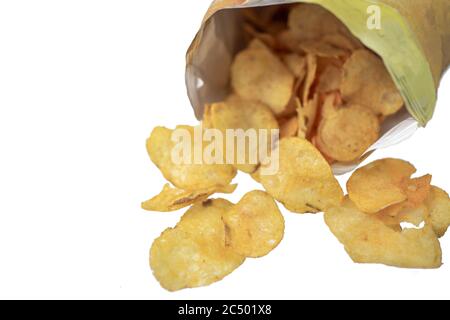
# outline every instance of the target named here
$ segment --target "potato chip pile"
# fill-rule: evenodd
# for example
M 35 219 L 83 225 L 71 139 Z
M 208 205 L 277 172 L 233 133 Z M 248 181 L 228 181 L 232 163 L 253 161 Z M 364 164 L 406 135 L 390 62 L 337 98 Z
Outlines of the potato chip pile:
M 248 46 L 236 55 L 231 70 L 231 86 L 234 92 L 243 99 L 262 103 L 271 109 L 280 125 L 282 137 L 298 136 L 309 140 L 316 146 L 330 163 L 338 162 L 345 163 L 357 161 L 379 138 L 381 125 L 386 118 L 399 112 L 404 106 L 403 100 L 380 57 L 365 48 L 335 16 L 318 5 L 302 4 L 293 6 L 277 6 L 243 10 L 244 32 L 248 40 Z
M 266 256 L 280 244 L 284 236 L 285 222 L 276 202 L 299 214 L 325 212 L 325 220 L 330 229 L 343 245 L 350 256 L 356 263 L 377 263 L 406 268 L 436 268 L 442 265 L 442 254 L 439 241 L 450 225 L 450 199 L 444 191 L 431 185 L 431 175 L 413 178 L 416 168 L 405 161 L 393 159 L 379 160 L 356 171 L 348 182 L 346 197 L 331 168 L 331 163 L 357 161 L 378 138 L 382 121 L 402 109 L 403 101 L 379 57 L 364 48 L 334 16 L 316 5 L 297 5 L 244 10 L 244 31 L 249 37 L 248 47 L 236 55 L 231 70 L 232 94 L 224 101 L 205 105 L 203 123 L 199 127 L 179 126 L 174 130 L 161 127 L 155 128 L 147 142 L 147 150 L 151 159 L 170 183 L 164 186 L 161 193 L 142 204 L 143 209 L 150 211 L 171 212 L 190 207 L 175 227 L 164 231 L 151 247 L 150 264 L 156 278 L 165 289 L 172 291 L 205 286 L 221 280 L 242 265 L 247 258 L 260 258 Z M 201 163 L 195 162 L 195 152 L 188 154 L 188 161 L 176 164 L 172 158 L 176 145 L 171 136 L 181 129 L 194 137 L 196 131 L 205 132 L 208 128 L 224 134 L 230 129 L 281 130 L 276 143 L 264 140 L 255 145 L 246 143 L 245 159 L 250 159 L 252 148 L 263 149 L 279 156 L 279 169 L 270 175 L 263 172 L 271 165 L 261 154 L 252 162 L 238 163 L 239 150 L 234 150 L 234 161 L 222 164 L 206 159 Z M 224 199 L 209 199 L 216 193 L 234 193 L 237 186 L 232 183 L 238 171 L 251 175 L 266 190 L 247 193 L 236 205 Z M 195 148 L 195 139 L 188 146 Z
M 431 185 L 432 176 L 428 175 L 417 178 L 411 178 L 417 169 L 411 164 L 402 160 L 394 159 L 379 160 L 359 169 L 352 175 L 347 184 L 348 194 L 341 205 L 327 210 L 325 214 L 325 220 L 331 231 L 341 242 L 352 259 L 358 263 L 375 263 L 404 268 L 439 268 L 442 264 L 442 254 L 439 239 L 444 236 L 450 224 L 450 202 L 448 194 L 439 188 Z

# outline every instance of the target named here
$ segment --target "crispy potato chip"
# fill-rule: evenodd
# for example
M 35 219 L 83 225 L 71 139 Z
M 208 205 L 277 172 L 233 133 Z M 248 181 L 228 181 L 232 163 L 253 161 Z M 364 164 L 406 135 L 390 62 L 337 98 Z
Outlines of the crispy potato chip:
M 150 251 L 150 265 L 156 278 L 160 283 L 162 287 L 170 291 L 176 291 L 188 288 L 202 287 L 221 280 L 232 272 L 244 262 L 245 258 L 225 246 L 225 227 L 221 217 L 234 206 L 226 200 L 210 200 L 193 206 L 183 217 L 175 228 L 166 230 L 159 238 L 155 240 Z
M 351 162 L 361 157 L 368 149 L 374 143 L 378 140 L 380 133 L 380 125 L 376 116 L 371 111 L 359 106 L 353 106 L 342 108 L 336 111 L 335 115 L 322 118 L 318 130 L 317 142 L 320 150 L 332 158 L 342 162 Z
M 366 213 L 376 213 L 395 204 L 401 203 L 407 200 L 407 195 L 402 184 L 405 179 L 409 179 L 416 171 L 415 167 L 406 161 L 395 159 L 382 159 L 369 164 L 359 169 L 352 175 L 347 184 L 347 188 L 350 198 L 360 210 Z
M 293 52 L 297 51 L 299 41 L 292 32 L 291 30 L 283 30 L 276 35 L 277 48 L 281 51 L 286 51 Z
M 243 30 L 246 32 L 249 37 L 256 39 L 262 42 L 267 46 L 274 49 L 275 48 L 277 44 L 276 39 L 273 35 L 267 33 L 263 33 L 256 30 L 252 25 L 248 24 L 244 24 Z M 250 47 L 254 47 L 254 42 Z
M 439 238 L 443 237 L 446 233 L 450 225 L 450 200 L 448 194 L 443 190 L 437 187 L 431 187 L 430 195 L 426 201 L 427 208 L 428 206 L 432 226 L 436 234 Z
M 299 129 L 299 121 L 297 116 L 294 116 L 289 119 L 283 119 L 280 124 L 280 137 L 281 139 L 291 137 L 296 137 Z
M 315 95 L 314 95 L 313 99 L 308 100 L 301 110 L 298 109 L 298 114 L 301 115 L 304 119 L 306 126 L 306 136 L 309 140 L 313 135 L 313 134 L 317 120 L 317 119 L 319 112 L 319 95 L 317 94 Z
M 256 180 L 256 182 L 261 184 L 261 172 L 259 167 L 255 172 L 250 175 L 255 182 Z
M 344 65 L 343 70 L 343 76 L 341 86 L 341 90 L 344 100 L 349 103 L 362 105 L 371 109 L 378 115 L 388 116 L 396 113 L 403 107 L 404 103 L 402 97 L 386 68 L 382 60 L 376 55 L 365 49 L 361 49 L 354 52 Z
M 322 119 L 329 119 L 336 116 L 337 116 L 338 109 L 339 111 L 338 104 L 339 100 L 338 93 L 334 92 L 333 92 L 326 94 L 323 98 L 323 102 L 320 115 Z
M 263 129 L 267 130 L 267 150 L 271 149 L 271 139 L 273 139 L 271 130 L 279 129 L 278 123 L 270 108 L 258 102 L 244 100 L 234 96 L 221 103 L 217 103 L 210 105 L 206 113 L 205 117 L 209 117 L 212 127 L 221 131 L 226 138 L 226 130 L 231 129 L 241 129 L 245 132 L 250 129 L 255 130 L 255 134 L 262 134 L 259 130 Z M 238 162 L 239 153 L 237 149 L 237 144 L 234 153 L 234 163 L 236 168 L 247 173 L 253 173 L 256 169 L 260 162 L 258 149 L 259 150 L 260 146 L 246 139 L 245 144 L 245 161 Z M 226 156 L 226 150 L 222 153 Z M 228 145 L 224 142 L 224 146 Z
M 308 132 L 308 125 L 307 127 L 308 121 L 307 116 L 303 107 L 301 101 L 297 96 L 295 99 L 297 113 L 298 125 L 298 137 L 305 139 L 306 139 Z
M 322 39 L 320 40 L 331 45 L 335 47 L 343 49 L 349 51 L 356 51 L 356 50 L 364 48 L 364 46 L 360 41 L 360 40 L 353 36 L 350 32 L 346 33 L 336 33 L 328 34 L 324 35 Z
M 267 192 L 284 205 L 288 209 L 294 212 L 301 213 L 305 213 L 309 212 L 314 213 L 322 211 L 332 206 L 338 205 L 343 197 L 343 191 L 334 176 L 330 166 L 317 149 L 307 140 L 295 137 L 281 140 L 277 149 L 275 152 L 279 152 L 279 171 L 274 175 L 261 175 L 261 181 Z
M 404 268 L 439 268 L 442 264 L 442 254 L 440 244 L 432 228 L 427 226 L 422 229 L 407 229 L 400 232 L 394 230 L 372 215 L 368 215 L 358 210 L 356 206 L 347 198 L 341 206 L 335 207 L 326 211 L 325 216 L 325 221 L 332 232 L 344 246 L 347 252 L 355 263 L 372 263 Z
M 320 57 L 333 58 L 339 58 L 349 56 L 349 52 L 347 50 L 333 46 L 332 44 L 322 41 L 312 40 L 308 40 L 299 43 L 298 47 L 302 52 L 316 56 Z
M 189 191 L 213 188 L 219 185 L 225 186 L 230 184 L 236 174 L 235 168 L 230 165 L 219 165 L 195 164 L 194 159 L 194 141 L 194 128 L 189 126 L 178 126 L 175 130 L 159 127 L 155 128 L 147 142 L 147 149 L 151 159 L 161 171 L 165 178 L 178 188 Z M 179 133 L 182 138 L 189 138 L 190 141 L 184 141 L 184 143 L 172 142 L 172 136 L 175 133 Z M 185 156 L 187 161 L 186 162 L 180 161 L 178 164 L 173 161 L 172 156 L 174 153 L 181 158 Z M 187 147 L 191 148 L 190 157 L 186 156 L 183 151 Z M 207 143 L 203 143 L 203 148 L 207 148 Z M 182 150 L 178 153 L 178 145 Z
M 295 77 L 301 81 L 303 81 L 306 75 L 307 68 L 306 62 L 306 58 L 294 53 L 290 53 L 292 54 L 288 54 L 282 55 L 282 59 L 283 61 L 287 67 Z
M 270 107 L 275 114 L 279 114 L 284 111 L 291 98 L 294 84 L 294 77 L 280 59 L 267 48 L 250 48 L 241 52 L 236 56 L 231 68 L 231 79 L 232 87 L 238 95 L 245 99 L 258 101 Z
M 236 189 L 238 185 L 219 186 L 207 189 L 195 191 L 188 191 L 171 187 L 170 184 L 166 184 L 160 194 L 142 204 L 142 209 L 149 211 L 167 212 L 176 211 L 192 205 L 196 203 L 205 201 L 212 195 L 216 193 L 221 193 L 228 194 L 233 193 Z
M 330 92 L 339 90 L 340 88 L 341 83 L 342 79 L 342 70 L 338 67 L 334 65 L 328 65 L 324 71 L 320 74 L 319 78 L 319 82 L 317 88 L 317 92 L 322 93 L 328 93 Z
M 339 19 L 334 16 L 331 12 L 318 5 L 306 4 L 299 4 L 289 12 L 288 25 L 290 29 L 297 38 L 303 40 L 317 40 L 328 34 L 332 34 L 339 33 L 346 29 L 346 28 Z
M 317 74 L 317 57 L 313 55 L 309 54 L 306 57 L 307 72 L 303 88 L 303 97 L 302 101 L 303 105 L 306 105 L 311 95 L 311 88 L 313 84 Z
M 285 225 L 284 219 L 277 205 L 271 196 L 262 191 L 254 191 L 245 195 L 242 200 L 222 217 L 226 227 L 226 243 L 237 253 L 246 257 L 257 258 L 265 256 L 277 247 L 283 238 Z

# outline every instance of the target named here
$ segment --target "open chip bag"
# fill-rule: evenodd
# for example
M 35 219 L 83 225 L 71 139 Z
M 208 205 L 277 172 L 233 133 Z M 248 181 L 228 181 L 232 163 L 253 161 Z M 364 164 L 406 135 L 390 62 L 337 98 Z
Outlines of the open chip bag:
M 386 0 L 380 1 L 358 0 L 306 0 L 301 1 L 253 0 L 218 0 L 213 2 L 187 54 L 186 82 L 189 96 L 197 118 L 203 119 L 205 105 L 224 101 L 232 93 L 248 100 L 256 100 L 270 107 L 279 121 L 282 136 L 298 135 L 311 141 L 331 163 L 336 174 L 344 173 L 353 169 L 374 150 L 396 144 L 408 138 L 420 127 L 424 127 L 433 117 L 440 79 L 450 63 L 450 2 L 446 0 Z

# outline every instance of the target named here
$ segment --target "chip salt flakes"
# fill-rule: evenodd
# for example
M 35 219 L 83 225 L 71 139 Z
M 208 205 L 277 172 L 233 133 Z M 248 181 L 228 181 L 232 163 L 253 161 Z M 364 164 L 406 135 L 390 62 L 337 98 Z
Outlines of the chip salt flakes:
M 247 100 L 254 100 L 265 104 L 270 107 L 275 114 L 281 114 L 285 109 L 291 98 L 294 84 L 294 76 L 274 53 L 273 53 L 266 47 L 259 48 L 249 48 L 241 52 L 236 56 L 231 68 L 231 79 L 232 87 L 238 95 Z
M 354 105 L 349 107 L 345 107 L 338 110 L 333 115 L 322 118 L 318 130 L 317 143 L 321 151 L 335 160 L 342 162 L 350 162 L 359 159 L 368 149 L 372 145 L 378 140 L 380 133 L 380 125 L 377 117 L 371 111 L 359 106 Z
M 227 129 L 241 129 L 245 132 L 250 129 L 254 130 L 256 140 L 258 140 L 258 135 L 264 132 L 259 130 L 266 130 L 267 135 L 265 140 L 267 144 L 264 149 L 270 151 L 272 140 L 279 137 L 272 137 L 273 130 L 279 129 L 278 123 L 270 108 L 258 102 L 243 100 L 235 96 L 228 98 L 225 102 L 217 103 L 207 106 L 204 118 L 208 118 L 208 122 L 212 127 L 221 131 L 225 138 Z M 238 155 L 237 145 L 234 153 L 235 157 L 235 167 L 240 170 L 247 173 L 253 173 L 259 164 L 259 154 L 260 146 L 256 143 L 250 143 L 249 139 L 245 139 L 245 161 L 238 162 Z M 224 150 L 224 156 L 226 156 L 226 150 Z M 254 159 L 251 159 L 253 155 Z
M 344 65 L 343 70 L 343 77 L 341 85 L 341 90 L 344 100 L 348 103 L 362 105 L 369 108 L 378 115 L 387 116 L 394 114 L 400 110 L 404 104 L 402 97 L 386 68 L 382 60 L 376 55 L 365 49 L 361 49 L 354 52 Z
M 339 184 L 333 174 L 330 166 L 317 149 L 307 140 L 295 137 L 293 138 L 282 139 L 279 144 L 278 149 L 274 152 L 279 152 L 279 171 L 274 175 L 261 175 L 260 179 L 267 192 L 280 202 L 288 209 L 294 212 L 301 213 L 316 213 L 324 210 L 332 206 L 338 205 L 343 197 L 343 192 Z
M 366 213 L 376 213 L 384 209 L 407 200 L 407 195 L 403 183 L 405 179 L 409 179 L 416 171 L 415 167 L 411 164 L 405 161 L 396 159 L 382 159 L 374 162 L 359 169 L 352 175 L 347 184 L 347 188 L 350 198 L 360 210 Z
M 170 291 L 176 291 L 184 289 L 206 286 L 221 280 L 231 273 L 243 263 L 245 258 L 225 245 L 225 227 L 221 217 L 234 206 L 228 200 L 218 200 L 212 200 L 193 206 L 183 217 L 175 228 L 166 230 L 159 238 L 155 240 L 150 251 L 150 265 L 156 278 L 160 283 L 162 287 Z
M 389 266 L 407 268 L 439 268 L 442 264 L 442 253 L 439 241 L 431 227 L 426 226 L 421 229 L 407 229 L 400 231 L 395 230 L 373 215 L 368 215 L 358 210 L 356 206 L 347 198 L 342 205 L 327 210 L 325 214 L 325 221 L 332 232 L 344 246 L 347 252 L 354 262 L 359 263 L 363 263 L 384 264 Z
M 306 40 L 318 40 L 328 34 L 340 33 L 346 30 L 346 27 L 330 12 L 319 5 L 303 4 L 299 4 L 290 11 L 288 21 L 288 25 L 290 29 L 296 37 L 297 39 Z
M 226 243 L 237 253 L 246 257 L 257 258 L 265 256 L 278 246 L 283 238 L 285 225 L 284 219 L 277 205 L 271 196 L 264 192 L 260 191 L 254 191 L 245 195 L 240 202 L 228 211 L 223 217 L 226 228 Z
M 217 193 L 232 194 L 236 189 L 237 185 L 219 186 L 207 189 L 195 191 L 188 191 L 171 187 L 170 184 L 166 184 L 160 194 L 142 204 L 142 208 L 147 211 L 170 212 L 178 210 L 192 205 L 196 203 L 205 201 L 213 194 Z
M 183 149 L 190 146 L 191 151 L 187 161 L 180 164 L 175 163 L 172 158 L 172 154 L 176 151 L 178 142 L 172 142 L 172 135 L 175 131 L 166 128 L 160 127 L 155 128 L 147 142 L 147 149 L 151 159 L 161 171 L 166 179 L 178 188 L 185 190 L 192 191 L 213 188 L 217 186 L 228 186 L 236 175 L 236 169 L 231 165 L 226 165 L 216 164 L 212 165 L 202 164 L 195 164 L 194 158 L 195 154 L 195 147 L 194 128 L 189 126 L 178 126 L 176 129 L 177 133 L 184 133 L 183 137 L 190 138 L 190 142 L 179 144 Z M 178 155 L 180 158 L 186 156 L 181 150 Z M 208 143 L 202 143 L 203 148 L 207 147 Z
M 432 186 L 429 196 L 426 201 L 426 204 L 428 208 L 432 226 L 434 230 L 438 237 L 443 237 L 446 233 L 450 225 L 450 200 L 448 194 L 443 190 L 437 187 Z

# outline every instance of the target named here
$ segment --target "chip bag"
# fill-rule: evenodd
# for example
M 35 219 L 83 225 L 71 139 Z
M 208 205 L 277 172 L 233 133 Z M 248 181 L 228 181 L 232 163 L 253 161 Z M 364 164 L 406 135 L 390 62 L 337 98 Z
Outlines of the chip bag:
M 332 157 L 334 151 L 329 148 L 334 142 L 346 137 L 335 136 L 332 128 L 340 123 L 329 121 L 322 126 L 321 136 L 317 137 L 317 145 L 328 152 L 336 175 L 351 171 L 374 150 L 394 145 L 407 139 L 420 127 L 425 126 L 432 119 L 437 100 L 437 90 L 442 76 L 450 63 L 450 0 L 338 0 L 215 0 L 207 12 L 200 29 L 187 53 L 186 81 L 189 97 L 197 118 L 202 119 L 204 112 L 204 106 L 225 100 L 233 88 L 231 81 L 235 56 L 245 48 L 248 40 L 242 30 L 248 30 L 252 37 L 260 41 L 249 47 L 250 53 L 264 54 L 260 44 L 290 47 L 293 34 L 278 32 L 281 28 L 275 23 L 269 26 L 275 35 L 262 34 L 246 25 L 245 14 L 249 20 L 253 18 L 246 10 L 256 7 L 267 7 L 254 21 L 256 25 L 268 22 L 275 6 L 284 5 L 289 6 L 305 3 L 319 5 L 336 16 L 307 14 L 308 7 L 288 22 L 291 28 L 301 31 L 305 24 L 316 26 L 307 32 L 296 35 L 302 37 L 302 51 L 319 57 L 321 61 L 303 61 L 293 56 L 286 57 L 284 62 L 288 65 L 291 72 L 298 77 L 306 77 L 302 101 L 294 101 L 293 105 L 301 103 L 307 109 L 314 98 L 305 103 L 311 85 L 307 74 L 325 72 L 327 81 L 318 84 L 318 91 L 328 91 L 340 85 L 345 95 L 356 106 L 360 100 L 369 96 L 375 100 L 374 111 L 381 113 L 384 121 L 379 129 L 374 125 L 373 133 L 379 131 L 380 137 L 375 143 L 370 137 L 360 145 L 351 145 L 353 149 L 368 148 L 357 161 L 344 162 L 354 156 L 349 152 Z M 353 36 L 382 59 L 391 79 L 375 70 L 368 78 L 375 79 L 373 83 L 361 83 L 355 88 L 350 80 L 365 73 L 364 64 L 358 70 L 358 61 L 370 61 L 373 57 L 362 51 L 352 57 L 344 67 L 350 79 L 333 77 L 335 70 L 324 61 L 337 60 L 348 51 L 358 50 L 358 44 L 328 32 L 334 28 L 338 28 L 341 22 L 346 26 Z M 288 98 L 282 89 L 291 85 L 293 81 L 272 57 L 267 54 L 266 61 L 279 79 L 264 78 L 264 86 L 280 85 L 280 97 L 266 96 L 261 97 L 277 114 L 281 107 L 275 103 L 281 100 L 285 102 Z M 238 88 L 247 96 L 254 94 L 253 81 L 260 76 L 255 69 L 244 75 L 248 78 Z M 310 129 L 300 116 L 298 126 L 285 127 L 285 135 L 290 137 L 296 128 L 299 134 L 308 136 Z M 385 93 L 370 87 L 378 82 L 389 82 Z M 390 93 L 398 88 L 403 101 Z M 407 107 L 392 116 L 402 102 Z M 309 41 L 320 36 L 325 42 Z M 304 67 L 305 62 L 309 62 L 309 69 Z M 339 44 L 340 50 L 336 50 L 335 44 Z M 365 131 L 357 131 L 361 136 Z M 292 51 L 299 48 L 288 48 Z M 368 123 L 374 123 L 367 118 Z

